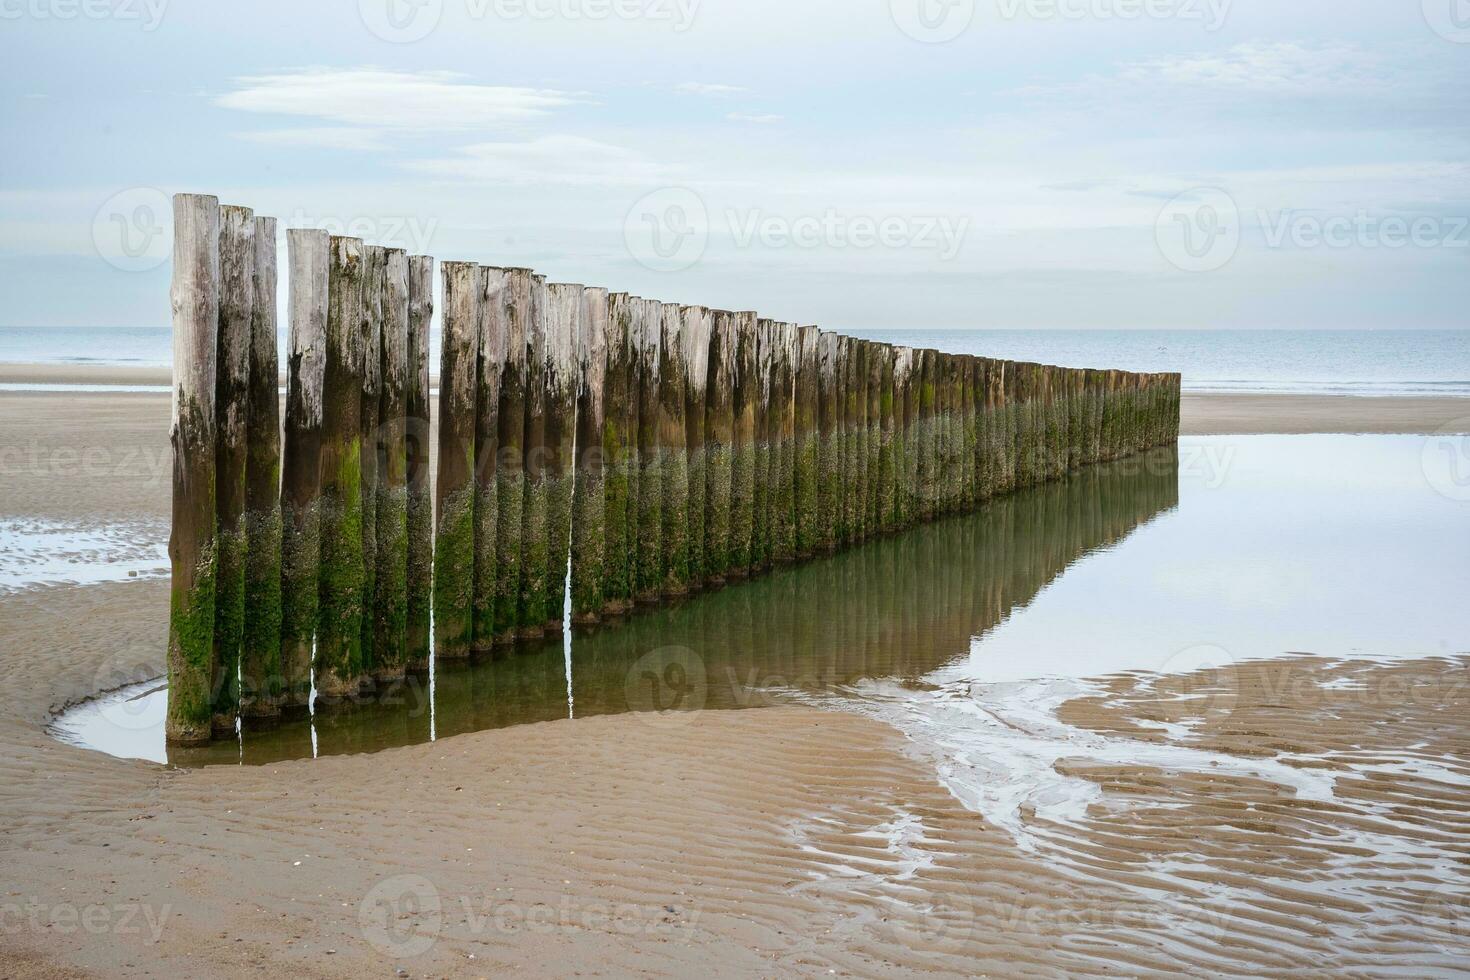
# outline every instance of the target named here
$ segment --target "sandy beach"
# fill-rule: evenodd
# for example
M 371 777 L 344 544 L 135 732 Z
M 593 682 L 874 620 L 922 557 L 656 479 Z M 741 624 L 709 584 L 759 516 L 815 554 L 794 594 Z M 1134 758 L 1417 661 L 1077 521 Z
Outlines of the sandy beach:
M 1408 857 L 1442 853 L 1463 882 L 1470 856 L 1470 692 L 1464 651 L 1390 664 L 1300 657 L 1151 682 L 1132 672 L 1062 706 L 1057 717 L 1076 729 L 1244 761 L 1222 774 L 1074 758 L 1058 763 L 1100 787 L 1103 799 L 1072 825 L 1034 821 L 1031 847 L 964 807 L 889 726 L 856 715 L 794 705 L 676 716 L 615 715 L 484 731 L 376 753 L 269 765 L 185 770 L 117 759 L 59 743 L 44 728 L 56 712 L 118 679 L 161 674 L 169 590 L 160 577 L 80 586 L 53 585 L 0 593 L 0 674 L 8 681 L 0 718 L 0 976 L 19 977 L 182 975 L 429 976 L 560 975 L 1068 975 L 1452 973 L 1467 964 L 1466 892 L 1404 871 Z M 86 526 L 124 522 L 166 526 L 170 488 L 166 394 L 0 393 L 0 516 Z M 1194 395 L 1184 399 L 1185 434 L 1470 431 L 1470 399 Z M 91 371 L 5 367 L 0 382 L 104 383 Z M 106 383 L 160 383 L 112 370 Z M 1240 904 L 1244 886 L 1267 898 Z M 1315 790 L 1335 776 L 1335 794 Z

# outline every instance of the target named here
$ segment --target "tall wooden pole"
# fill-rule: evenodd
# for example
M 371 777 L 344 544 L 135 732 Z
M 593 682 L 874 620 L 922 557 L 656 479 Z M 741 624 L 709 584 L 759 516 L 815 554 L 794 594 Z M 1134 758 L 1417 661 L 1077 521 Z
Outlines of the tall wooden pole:
M 712 322 L 709 310 L 703 307 L 687 306 L 681 309 L 680 350 L 684 358 L 686 459 L 687 463 L 687 501 L 684 515 L 688 573 L 686 581 L 691 592 L 703 587 L 707 570 L 705 549 L 706 485 L 706 437 L 705 422 Z
M 533 273 L 531 283 L 531 312 L 525 332 L 526 374 L 524 457 L 524 488 L 522 508 L 521 578 L 518 637 L 533 640 L 544 635 L 545 625 L 551 614 L 546 605 L 548 575 L 546 471 L 547 463 L 546 429 L 547 391 L 546 357 L 549 297 L 545 277 Z
M 752 395 L 753 411 L 752 468 L 750 572 L 754 576 L 770 565 L 771 502 L 770 495 L 770 466 L 773 447 L 769 424 L 772 413 L 773 321 L 757 319 L 754 325 L 755 349 L 754 381 Z
M 326 231 L 303 229 L 288 230 L 289 294 L 289 351 L 282 480 L 281 666 L 283 675 L 282 712 L 296 716 L 309 709 L 312 657 L 318 609 L 319 539 L 323 397 L 328 309 L 328 282 L 331 252 L 330 237 Z
M 479 317 L 482 289 L 478 266 L 467 262 L 443 262 L 443 320 L 439 398 L 440 402 L 433 607 L 436 659 L 448 661 L 470 656 L 473 634 L 475 444 L 477 416 Z
M 359 413 L 362 437 L 361 454 L 362 537 L 364 562 L 362 636 L 362 668 L 360 689 L 371 690 L 376 666 L 373 608 L 376 600 L 377 548 L 376 516 L 382 453 L 382 434 L 379 424 L 382 377 L 382 304 L 383 272 L 386 260 L 384 246 L 365 246 L 362 288 L 363 305 L 361 324 L 362 387 Z
M 680 305 L 671 303 L 661 305 L 659 360 L 658 416 L 657 420 L 659 468 L 662 477 L 661 524 L 660 534 L 663 551 L 663 577 L 661 591 L 666 596 L 683 596 L 689 592 L 690 569 L 688 539 L 689 471 L 686 445 L 687 355 L 684 350 L 683 318 Z
M 841 371 L 840 336 L 824 331 L 819 338 L 818 378 L 819 426 L 819 450 L 817 474 L 816 548 L 829 554 L 838 546 L 841 524 L 842 470 L 842 421 L 845 413 Z
M 818 482 L 818 463 L 820 452 L 819 405 L 819 350 L 820 331 L 814 326 L 797 327 L 796 358 L 794 373 L 794 414 L 795 440 L 794 479 L 796 554 L 798 558 L 810 558 L 819 546 L 817 518 Z
M 547 329 L 546 360 L 546 465 L 545 474 L 547 525 L 547 574 L 545 582 L 545 630 L 555 633 L 563 630 L 571 535 L 572 506 L 575 475 L 575 449 L 578 370 L 577 363 L 577 338 L 581 332 L 584 307 L 584 287 L 576 284 L 558 284 L 548 287 L 550 307 Z
M 499 563 L 497 559 L 499 489 L 498 485 L 499 419 L 502 379 L 506 357 L 505 307 L 509 294 L 506 271 L 498 268 L 480 267 L 479 272 L 481 295 L 479 312 L 474 490 L 474 579 L 472 597 L 472 652 L 477 655 L 491 654 L 495 645 Z
M 873 341 L 863 341 L 865 374 L 864 381 L 867 447 L 866 470 L 866 505 L 865 528 L 868 536 L 875 536 L 882 531 L 884 524 L 882 513 L 882 454 L 883 436 L 882 421 L 884 352 L 888 345 Z
M 735 436 L 734 393 L 738 359 L 738 339 L 734 313 L 713 310 L 706 396 L 706 407 L 705 578 L 707 585 L 719 586 L 726 582 L 730 567 L 730 529 L 733 471 L 733 444 Z
M 245 517 L 245 581 L 241 659 L 241 711 L 246 719 L 271 719 L 279 717 L 282 691 L 281 650 L 281 572 L 282 516 L 280 500 L 280 427 L 277 349 L 277 231 L 275 218 L 254 218 L 253 289 L 247 419 L 247 447 Z
M 170 438 L 173 449 L 170 611 L 167 656 L 168 682 L 166 737 L 170 744 L 205 744 L 211 739 L 213 663 L 217 570 L 215 416 L 217 343 L 220 315 L 220 207 L 216 197 L 181 193 L 173 198 L 174 232 L 171 287 L 173 374 Z
M 751 572 L 755 482 L 756 403 L 759 398 L 757 316 L 754 312 L 745 311 L 734 314 L 736 366 L 734 376 L 731 494 L 727 578 L 745 578 Z
M 796 438 L 795 375 L 799 352 L 799 336 L 795 324 L 779 322 L 772 324 L 773 360 L 770 436 L 772 441 L 769 489 L 771 521 L 770 556 L 774 563 L 789 563 L 796 558 L 796 534 L 797 507 L 796 494 Z
M 496 581 L 494 642 L 503 645 L 513 643 L 520 628 L 521 566 L 525 488 L 525 453 L 527 386 L 527 329 L 532 316 L 534 274 L 527 268 L 504 269 L 505 291 L 497 311 L 504 353 L 501 365 L 498 416 L 498 457 L 495 469 L 497 486 Z
M 218 735 L 235 732 L 239 698 L 238 676 L 243 630 L 245 594 L 245 526 L 250 349 L 253 300 L 254 216 L 249 208 L 228 205 L 221 208 L 219 253 L 221 278 L 216 383 L 216 511 L 218 550 L 214 669 L 214 730 Z
M 376 590 L 374 606 L 374 680 L 380 684 L 393 684 L 404 679 L 409 662 L 407 633 L 409 549 L 408 496 L 408 424 L 407 399 L 410 388 L 410 277 L 408 253 L 400 249 L 387 249 L 384 254 L 381 293 L 381 336 L 382 340 L 380 413 L 378 418 L 381 452 L 376 508 L 377 556 Z
M 659 377 L 662 316 L 660 303 L 642 298 L 636 305 L 632 339 L 633 389 L 637 391 L 637 438 L 639 467 L 637 480 L 636 533 L 634 588 L 636 602 L 653 603 L 660 597 L 664 579 L 662 540 L 662 481 L 659 446 Z
M 431 645 L 430 631 L 432 596 L 433 542 L 433 499 L 431 494 L 430 339 L 433 305 L 433 257 L 420 255 L 409 258 L 408 279 L 409 292 L 407 389 L 405 395 L 407 476 L 407 553 L 405 626 L 406 668 L 417 673 L 428 671 Z
M 608 330 L 605 345 L 606 357 L 603 441 L 604 488 L 604 551 L 602 571 L 604 615 L 619 615 L 630 609 L 633 593 L 632 571 L 634 563 L 636 524 L 630 526 L 629 516 L 636 504 L 634 479 L 637 469 L 637 432 L 629 422 L 636 417 L 637 391 L 631 386 L 634 378 L 631 364 L 635 298 L 625 293 L 614 293 L 609 296 Z
M 896 506 L 898 487 L 898 454 L 899 444 L 897 434 L 898 419 L 895 414 L 895 366 L 896 350 L 886 343 L 878 347 L 878 380 L 879 474 L 878 479 L 877 528 L 886 534 L 898 530 Z
M 600 288 L 586 288 L 583 293 L 577 353 L 579 375 L 576 432 L 577 449 L 571 555 L 572 620 L 574 624 L 595 623 L 600 619 L 603 605 L 603 556 L 605 544 L 605 520 L 606 498 L 604 468 L 605 382 L 607 371 L 608 290 Z
M 361 323 L 362 315 L 363 249 L 360 240 L 333 236 L 330 241 L 329 296 L 323 400 L 321 471 L 319 610 L 315 678 L 318 695 L 328 702 L 357 697 L 362 664 L 363 578 L 360 409 L 362 385 Z

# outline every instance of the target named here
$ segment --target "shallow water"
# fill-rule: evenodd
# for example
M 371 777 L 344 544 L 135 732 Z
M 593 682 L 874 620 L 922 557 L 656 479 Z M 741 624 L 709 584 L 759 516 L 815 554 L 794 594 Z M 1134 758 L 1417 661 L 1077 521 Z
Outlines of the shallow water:
M 1435 440 L 1394 436 L 1250 436 L 1183 439 L 1179 449 L 1094 468 L 1064 481 L 993 502 L 976 514 L 953 518 L 601 628 L 522 647 L 491 660 L 439 666 L 434 678 L 414 678 L 379 699 L 198 749 L 164 751 L 162 731 L 165 692 L 155 680 L 68 711 L 55 725 L 60 737 L 114 754 L 177 764 L 265 763 L 287 758 L 368 751 L 476 730 L 583 715 L 637 711 L 650 724 L 676 724 L 681 710 L 753 707 L 792 697 L 883 717 L 951 758 L 968 739 L 985 743 L 989 762 L 969 779 L 995 795 L 952 789 L 1003 823 L 1022 805 L 1050 799 L 1060 812 L 1086 803 L 1075 784 L 1042 785 L 1051 769 L 1027 753 L 1052 754 L 1057 738 L 1021 738 L 1012 761 L 987 731 L 1040 733 L 1039 723 L 1006 718 L 1018 712 L 1044 718 L 1067 696 L 1088 692 L 1087 679 L 1120 671 L 1183 672 L 1302 652 L 1348 658 L 1446 655 L 1470 650 L 1470 565 L 1463 552 L 1470 535 L 1470 469 Z

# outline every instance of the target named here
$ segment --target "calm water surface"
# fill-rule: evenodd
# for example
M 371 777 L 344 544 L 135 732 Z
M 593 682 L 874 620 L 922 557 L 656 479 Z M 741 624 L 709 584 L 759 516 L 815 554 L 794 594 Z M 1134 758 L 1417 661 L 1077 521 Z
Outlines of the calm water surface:
M 1470 650 L 1470 560 L 1470 442 L 1386 436 L 1255 436 L 1186 439 L 1174 450 L 1091 469 L 1058 483 L 992 502 L 976 514 L 949 519 L 608 626 L 524 647 L 494 659 L 445 667 L 370 702 L 198 749 L 164 751 L 162 723 L 166 694 L 160 682 L 139 685 L 71 710 L 54 727 L 61 738 L 118 755 L 185 765 L 259 763 L 317 755 L 364 752 L 482 729 L 631 710 L 652 724 L 677 724 L 681 710 L 744 708 L 793 699 L 882 717 L 945 757 L 982 745 L 991 769 L 950 785 L 968 803 L 1003 821 L 1019 790 L 1064 808 L 1080 804 L 1067 786 L 1044 785 L 1048 739 L 1015 738 L 1015 725 L 990 726 L 1008 711 L 1039 732 L 1052 706 L 1082 690 L 1083 679 L 1126 670 L 1172 673 L 1300 652 L 1357 658 L 1448 655 Z M 1007 800 L 982 798 L 998 767 L 1010 781 Z M 962 691 L 968 713 L 956 717 L 946 706 L 953 693 Z

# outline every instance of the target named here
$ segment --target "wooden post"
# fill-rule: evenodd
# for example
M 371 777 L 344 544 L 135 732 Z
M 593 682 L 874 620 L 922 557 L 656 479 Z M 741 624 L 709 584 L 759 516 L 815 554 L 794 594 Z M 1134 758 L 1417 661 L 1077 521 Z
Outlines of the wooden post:
M 525 449 L 528 390 L 527 331 L 532 315 L 534 274 L 526 268 L 501 269 L 505 278 L 501 302 L 496 309 L 504 354 L 501 364 L 497 425 L 498 458 L 495 467 L 497 496 L 494 642 L 502 646 L 515 642 L 520 626 L 522 577 L 523 515 L 525 496 Z
M 282 712 L 289 715 L 299 715 L 310 708 L 312 650 L 315 636 L 318 605 L 322 407 L 328 309 L 328 283 L 331 249 L 328 232 L 293 228 L 288 233 L 289 289 L 289 352 L 281 498 L 283 527 L 281 591 L 282 615 L 280 660 L 283 674 Z
M 250 337 L 246 433 L 245 560 L 243 623 L 241 654 L 241 711 L 246 719 L 273 719 L 279 717 L 282 691 L 281 650 L 281 570 L 282 516 L 280 502 L 280 427 L 277 348 L 277 231 L 275 218 L 254 218 L 253 292 Z
M 839 343 L 839 355 L 841 363 L 840 386 L 842 397 L 842 443 L 841 468 L 842 474 L 838 545 L 847 548 L 861 539 L 862 506 L 861 467 L 865 452 L 858 452 L 865 439 L 863 420 L 866 408 L 859 379 L 860 366 L 859 341 L 849 336 L 841 336 Z
M 900 530 L 908 527 L 912 519 L 911 509 L 914 444 L 912 437 L 912 423 L 909 411 L 914 354 L 913 348 L 901 346 L 892 350 L 893 443 L 894 495 L 893 507 L 895 527 Z
M 467 262 L 442 263 L 444 309 L 439 384 L 438 474 L 436 484 L 436 524 L 433 602 L 435 658 L 442 662 L 469 657 L 473 636 L 475 448 L 477 413 L 479 318 L 482 288 L 477 265 Z
M 959 355 L 959 381 L 961 392 L 961 464 L 963 472 L 962 481 L 961 508 L 967 512 L 974 509 L 980 498 L 977 467 L 978 437 L 977 387 L 979 383 L 980 373 L 977 359 L 969 355 Z
M 794 462 L 796 555 L 803 559 L 813 557 L 819 546 L 817 515 L 819 458 L 821 449 L 819 387 L 820 372 L 819 357 L 820 331 L 816 326 L 801 326 L 797 330 L 794 394 L 795 458 Z
M 753 418 L 750 459 L 752 468 L 750 574 L 754 575 L 768 567 L 770 558 L 770 474 L 771 448 L 769 426 L 771 412 L 773 351 L 771 333 L 772 321 L 758 318 L 752 328 L 754 339 L 754 363 L 751 398 Z
M 551 612 L 545 607 L 549 572 L 546 483 L 547 457 L 546 435 L 547 387 L 546 353 L 550 298 L 544 276 L 533 274 L 531 278 L 531 313 L 525 332 L 526 366 L 524 460 L 524 488 L 521 521 L 521 576 L 518 636 L 524 640 L 542 637 Z
M 621 615 L 631 608 L 633 589 L 631 575 L 635 550 L 636 525 L 629 526 L 629 513 L 634 504 L 633 480 L 637 467 L 636 429 L 629 428 L 636 404 L 636 390 L 632 388 L 631 352 L 635 299 L 624 292 L 609 295 L 604 405 L 603 454 L 605 498 L 603 577 L 604 615 Z
M 323 392 L 323 422 L 321 448 L 321 486 L 319 608 L 315 679 L 318 695 L 328 702 L 357 697 L 362 664 L 363 578 L 360 409 L 362 386 L 361 324 L 362 316 L 363 247 L 360 240 L 333 236 L 330 241 L 329 300 Z
M 409 368 L 410 308 L 409 259 L 404 249 L 385 249 L 381 291 L 381 392 L 378 423 L 381 451 L 376 509 L 377 565 L 374 611 L 374 680 L 381 684 L 393 684 L 404 679 L 408 665 L 407 624 L 407 578 L 409 565 L 407 399 L 410 388 Z
M 499 563 L 497 559 L 498 531 L 498 494 L 499 417 L 502 375 L 506 358 L 505 304 L 509 294 L 506 271 L 500 268 L 480 267 L 478 271 L 481 291 L 478 323 L 477 395 L 474 461 L 474 578 L 472 598 L 472 654 L 487 655 L 493 652 L 496 634 Z
M 433 257 L 413 256 L 409 258 L 408 279 L 409 296 L 407 389 L 405 393 L 407 474 L 407 525 L 408 531 L 406 583 L 406 669 L 425 673 L 430 666 L 433 547 L 433 500 L 431 495 L 430 462 L 431 432 L 429 346 L 433 308 Z
M 705 426 L 706 446 L 705 545 L 706 566 L 705 581 L 712 585 L 722 585 L 726 582 L 731 563 L 730 536 L 733 472 L 733 444 L 735 436 L 734 393 L 738 363 L 738 337 L 734 314 L 726 311 L 713 311 L 709 359 Z
M 880 503 L 881 496 L 882 436 L 882 358 L 885 345 L 875 341 L 862 341 L 863 350 L 866 433 L 866 463 L 865 467 L 866 507 L 864 526 L 867 537 L 876 536 L 883 528 Z
M 824 552 L 833 552 L 839 544 L 841 525 L 843 419 L 845 415 L 840 336 L 824 331 L 819 337 L 819 430 L 820 446 L 817 481 L 817 547 Z
M 238 674 L 243 633 L 245 590 L 245 515 L 249 368 L 253 297 L 254 227 L 253 212 L 248 208 L 228 205 L 221 208 L 219 253 L 221 278 L 216 378 L 216 469 L 217 573 L 214 647 L 214 731 L 218 734 L 234 734 L 239 700 Z
M 755 405 L 759 396 L 757 336 L 756 332 L 757 314 L 745 310 L 735 314 L 733 320 L 735 334 L 734 349 L 736 361 L 734 375 L 730 508 L 727 579 L 748 577 L 751 569 L 755 479 Z
M 663 576 L 661 591 L 666 596 L 683 596 L 689 591 L 688 508 L 689 473 L 686 447 L 687 355 L 683 348 L 683 320 L 680 305 L 662 304 L 660 322 L 658 410 L 657 417 L 659 468 L 662 478 L 660 512 L 663 555 Z
M 588 288 L 583 291 L 577 353 L 579 374 L 576 432 L 577 451 L 571 553 L 572 623 L 577 624 L 596 623 L 600 618 L 603 605 L 603 561 L 606 499 L 604 477 L 605 380 L 607 371 L 608 291 L 601 288 Z
M 362 537 L 364 562 L 362 636 L 362 673 L 359 686 L 364 690 L 371 690 L 375 670 L 374 625 L 373 611 L 376 597 L 377 549 L 376 519 L 382 439 L 379 423 L 382 376 L 382 296 L 385 249 L 380 246 L 364 246 L 362 333 L 362 384 L 360 408 L 360 421 L 362 437 L 361 452 Z
M 879 444 L 878 464 L 876 528 L 886 534 L 895 532 L 899 526 L 896 508 L 898 489 L 898 420 L 896 416 L 895 364 L 896 352 L 892 345 L 877 345 L 878 436 Z
M 795 559 L 797 546 L 796 535 L 797 508 L 796 495 L 796 436 L 795 377 L 798 358 L 799 336 L 795 324 L 778 322 L 771 325 L 774 348 L 770 429 L 773 442 L 769 485 L 771 540 L 771 561 L 778 563 L 789 563 Z
M 937 367 L 936 352 L 930 348 L 918 352 L 917 385 L 918 391 L 916 434 L 918 449 L 916 484 L 918 500 L 917 519 L 925 522 L 933 520 L 936 514 L 938 478 L 936 470 L 937 462 L 937 406 L 936 395 Z
M 692 591 L 703 587 L 706 574 L 705 538 L 706 452 L 705 418 L 712 318 L 707 307 L 687 306 L 681 309 L 680 349 L 684 358 L 686 449 L 688 497 L 685 515 L 688 558 L 687 587 Z
M 213 665 L 217 569 L 215 416 L 217 345 L 220 316 L 220 207 L 216 197 L 181 193 L 173 198 L 174 233 L 171 288 L 173 375 L 170 439 L 173 449 L 170 613 L 167 656 L 168 682 L 166 740 L 173 745 L 205 744 L 211 739 Z
M 576 284 L 558 284 L 548 287 L 548 310 L 545 366 L 546 376 L 546 463 L 543 477 L 545 486 L 547 541 L 547 571 L 545 580 L 544 627 L 547 632 L 560 633 L 564 627 L 571 535 L 578 371 L 577 364 L 577 339 L 582 329 L 584 287 Z
M 664 581 L 662 530 L 662 496 L 663 492 L 659 447 L 659 387 L 660 347 L 662 336 L 662 312 L 659 302 L 641 298 L 635 305 L 632 341 L 634 382 L 631 387 L 637 391 L 637 437 L 639 468 L 637 483 L 637 524 L 634 584 L 636 602 L 648 604 L 658 601 Z

